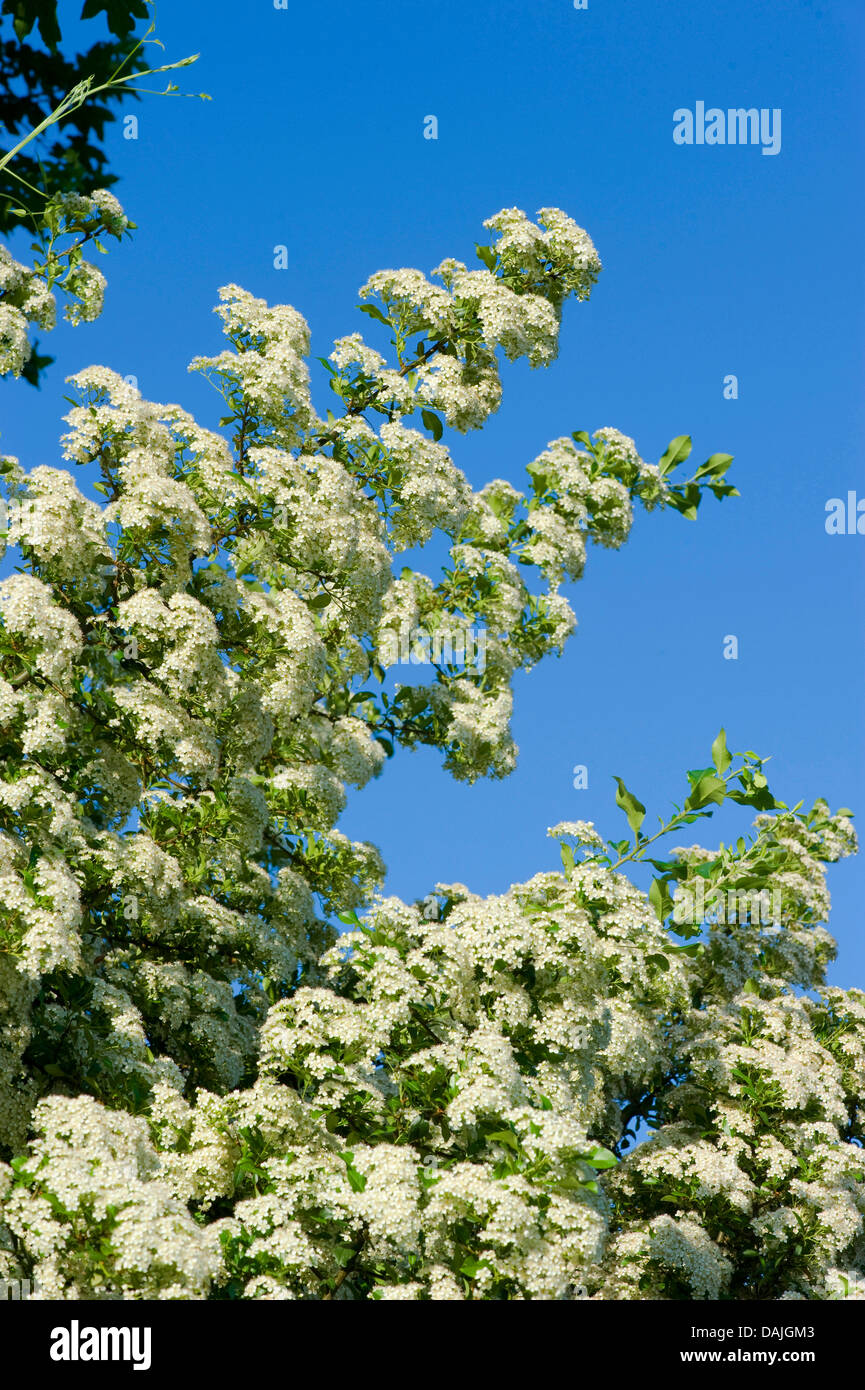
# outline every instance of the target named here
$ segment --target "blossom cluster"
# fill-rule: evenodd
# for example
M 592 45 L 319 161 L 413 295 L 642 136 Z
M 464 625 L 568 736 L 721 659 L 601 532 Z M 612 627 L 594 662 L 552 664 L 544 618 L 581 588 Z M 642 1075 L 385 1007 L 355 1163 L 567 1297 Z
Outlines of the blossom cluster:
M 20 570 L 0 584 L 0 1278 L 33 1277 L 46 1298 L 460 1300 L 661 1297 L 835 1297 L 863 1266 L 860 1096 L 865 1062 L 865 996 L 824 987 L 831 952 L 824 867 L 856 846 L 848 815 L 782 809 L 747 765 L 738 798 L 759 811 L 754 842 L 733 853 L 680 847 L 668 873 L 684 892 L 706 871 L 723 883 L 771 876 L 781 895 L 779 921 L 713 925 L 700 941 L 675 942 L 665 912 L 623 872 L 634 851 L 610 853 L 594 827 L 578 820 L 553 827 L 563 866 L 485 900 L 452 883 L 412 905 L 380 895 L 385 869 L 374 845 L 350 841 L 337 827 L 349 790 L 376 778 L 397 747 L 435 746 L 455 777 L 504 776 L 517 758 L 509 728 L 514 674 L 562 647 L 576 621 L 562 584 L 582 576 L 589 542 L 617 548 L 628 538 L 636 503 L 694 513 L 704 487 L 728 496 L 720 454 L 679 487 L 671 474 L 690 446 L 677 439 L 656 465 L 613 427 L 553 440 L 529 466 L 526 492 L 499 478 L 474 492 L 442 437 L 480 425 L 499 404 L 501 358 L 552 362 L 565 299 L 586 299 L 601 267 L 589 236 L 560 210 L 492 217 L 479 271 L 449 259 L 434 272 L 383 270 L 360 291 L 371 322 L 391 332 L 395 361 L 354 333 L 338 339 L 326 370 L 340 413 L 315 409 L 307 325 L 299 313 L 227 285 L 217 308 L 229 346 L 194 362 L 225 400 L 220 429 L 202 427 L 181 405 L 156 403 L 104 366 L 75 374 L 62 469 L 0 461 Z M 440 660 L 428 685 L 398 683 L 384 654 L 386 634 L 417 626 L 434 635 L 482 631 L 483 665 Z M 50 323 L 44 288 L 8 259 L 4 304 L 21 317 L 8 362 L 22 362 L 27 321 Z M 437 579 L 394 561 L 437 536 L 448 559 Z M 105 227 L 122 232 L 122 212 L 94 194 Z M 96 480 L 97 501 L 72 476 L 79 464 Z M 66 210 L 87 224 L 91 205 Z M 641 1122 L 654 1134 L 634 1147 Z
M 6 246 L 0 246 L 0 375 L 21 376 L 34 354 L 28 335 L 30 324 L 49 331 L 56 325 L 55 285 L 62 290 L 67 298 L 65 317 L 72 325 L 95 320 L 102 312 L 106 280 L 99 268 L 83 259 L 82 248 L 92 242 L 100 252 L 106 250 L 100 236 L 109 235 L 119 239 L 133 226 L 113 193 L 101 188 L 88 197 L 70 193 L 55 194 L 43 209 L 37 229 L 41 240 L 33 245 L 38 253 L 32 268 L 16 260 Z

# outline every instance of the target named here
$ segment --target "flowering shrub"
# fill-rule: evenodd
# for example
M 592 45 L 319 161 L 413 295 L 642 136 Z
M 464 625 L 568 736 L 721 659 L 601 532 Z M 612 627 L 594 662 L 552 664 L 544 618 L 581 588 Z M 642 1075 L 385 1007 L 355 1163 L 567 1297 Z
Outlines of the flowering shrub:
M 176 406 L 151 403 L 111 370 L 97 366 L 75 374 L 64 457 L 98 472 L 101 504 L 87 498 L 69 471 L 2 461 L 9 540 L 24 562 L 0 587 L 0 1277 L 36 1279 L 43 1298 L 318 1299 L 828 1298 L 845 1295 L 863 1269 L 860 1089 L 865 1061 L 865 995 L 824 986 L 831 955 L 824 868 L 856 847 L 848 812 L 786 807 L 773 796 L 757 754 L 730 754 L 722 731 L 672 819 L 647 835 L 642 803 L 617 781 L 631 836 L 609 845 L 585 822 L 554 826 L 563 867 L 487 900 L 445 883 L 415 905 L 382 897 L 379 854 L 335 829 L 348 788 L 375 778 L 398 746 L 434 745 L 455 778 L 501 777 L 512 769 L 511 677 L 564 645 L 576 621 L 560 585 L 583 574 L 589 541 L 616 548 L 628 538 L 635 504 L 695 516 L 703 494 L 733 495 L 723 453 L 676 482 L 691 441 L 680 435 L 654 465 L 612 427 L 553 440 L 529 467 L 525 493 L 498 478 L 475 493 L 443 444 L 444 429 L 479 429 L 501 400 L 500 356 L 546 366 L 555 356 L 563 301 L 588 298 L 601 266 L 589 236 L 556 208 L 534 223 L 512 208 L 489 220 L 477 271 L 449 259 L 432 272 L 383 270 L 361 289 L 362 307 L 390 357 L 351 333 L 324 360 L 334 400 L 323 417 L 313 405 L 304 318 L 229 285 L 219 293 L 225 349 L 194 361 L 225 401 L 217 432 Z M 47 288 L 9 260 L 0 307 L 15 328 L 0 366 L 19 371 L 28 318 L 49 327 Z M 729 800 L 756 816 L 753 835 L 718 850 L 652 848 Z M 426 684 L 399 684 L 380 657 L 398 629 L 447 632 Z M 718 893 L 773 894 L 781 908 L 703 924 L 673 910 L 700 886 Z M 448 537 L 449 565 L 433 578 L 393 560 L 437 534 Z M 453 634 L 484 632 L 484 663 L 451 662 Z M 119 235 L 126 221 L 104 194 L 79 212 Z M 77 268 L 66 281 L 88 318 L 101 297 Z M 640 861 L 657 872 L 647 895 L 624 872 Z

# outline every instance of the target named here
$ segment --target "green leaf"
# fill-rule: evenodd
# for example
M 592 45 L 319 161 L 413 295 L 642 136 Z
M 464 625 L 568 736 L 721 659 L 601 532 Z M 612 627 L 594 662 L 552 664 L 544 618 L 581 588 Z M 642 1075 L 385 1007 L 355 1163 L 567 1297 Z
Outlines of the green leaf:
M 674 438 L 667 447 L 659 462 L 659 469 L 662 477 L 667 475 L 681 462 L 689 457 L 692 446 L 691 436 L 683 435 Z
M 618 1164 L 618 1160 L 614 1154 L 609 1150 L 601 1146 L 598 1146 L 585 1156 L 585 1161 L 592 1167 L 596 1169 L 602 1169 L 614 1167 Z
M 687 519 L 695 520 L 701 499 L 701 490 L 699 484 L 691 482 L 684 485 L 683 489 L 672 489 L 668 497 L 668 504 L 678 511 Z
M 712 746 L 711 754 L 713 763 L 719 776 L 723 776 L 732 762 L 732 757 L 727 749 L 725 729 L 722 727 Z
M 476 243 L 475 246 L 477 256 L 490 271 L 494 271 L 497 263 L 497 254 L 493 248 L 489 246 L 482 246 Z
M 710 483 L 709 486 L 715 497 L 721 500 L 726 497 L 738 497 L 741 495 L 738 489 L 734 486 L 730 484 Z
M 360 311 L 381 322 L 387 326 L 391 326 L 390 321 L 381 311 L 377 306 L 370 304 L 363 304 L 359 306 Z
M 667 884 L 663 879 L 655 878 L 652 883 L 648 895 L 659 921 L 663 922 L 669 914 L 673 907 Z
M 519 1143 L 516 1137 L 512 1131 L 505 1130 L 493 1132 L 487 1135 L 487 1140 L 505 1145 L 515 1151 L 519 1151 Z
M 621 778 L 614 776 L 617 786 L 617 790 L 615 800 L 617 805 L 624 810 L 630 827 L 635 836 L 639 835 L 640 828 L 645 817 L 646 809 L 631 792 L 629 792 Z
M 733 461 L 733 456 L 722 453 L 715 453 L 696 471 L 694 478 L 699 479 L 710 476 L 720 478 Z
M 713 766 L 696 769 L 688 770 L 686 774 L 690 783 L 692 788 L 698 784 L 704 777 L 713 775 Z
M 684 804 L 686 812 L 698 810 L 711 803 L 721 806 L 727 794 L 727 788 L 724 780 L 712 775 L 705 775 L 697 782 Z
M 354 1152 L 345 1152 L 341 1156 L 346 1166 L 348 1180 L 353 1191 L 358 1193 L 364 1191 L 366 1186 L 367 1180 L 366 1175 L 362 1174 L 353 1165 Z
M 38 339 L 34 339 L 30 356 L 22 370 L 22 377 L 32 386 L 39 388 L 39 375 L 41 371 L 55 361 L 54 356 L 38 353 Z
M 434 441 L 438 442 L 441 438 L 443 433 L 443 425 L 441 420 L 433 411 L 426 409 L 422 409 L 421 414 L 422 419 L 425 426 L 433 435 Z
M 61 33 L 57 19 L 57 4 L 52 0 L 26 4 L 20 0 L 15 3 L 3 6 L 4 11 L 13 11 L 16 15 L 14 26 L 17 36 L 22 38 L 31 32 L 37 13 L 40 37 L 50 49 L 55 50 L 61 39 Z
M 693 873 L 705 879 L 709 879 L 717 867 L 720 861 L 714 860 L 710 862 L 693 867 Z
M 328 606 L 332 600 L 332 595 L 328 593 L 322 593 L 309 600 L 308 607 L 316 611 L 321 610 Z
M 337 915 L 339 920 L 346 924 L 353 925 L 360 925 L 359 919 L 355 910 L 350 910 L 352 911 L 339 913 Z
M 144 0 L 85 0 L 81 15 L 82 19 L 93 17 L 104 11 L 110 31 L 121 39 L 125 39 L 131 32 L 137 19 L 147 19 L 148 11 Z
M 669 971 L 670 967 L 669 960 L 660 953 L 651 954 L 646 957 L 648 963 L 654 965 L 663 972 Z

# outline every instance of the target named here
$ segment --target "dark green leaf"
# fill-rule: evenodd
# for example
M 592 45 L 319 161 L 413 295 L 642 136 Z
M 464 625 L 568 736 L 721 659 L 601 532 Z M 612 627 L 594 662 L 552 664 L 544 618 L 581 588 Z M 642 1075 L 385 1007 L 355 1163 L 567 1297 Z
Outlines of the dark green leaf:
M 360 311 L 379 321 L 388 326 L 391 326 L 389 320 L 381 311 L 377 306 L 370 304 L 363 304 L 359 306 Z
M 647 962 L 654 965 L 663 972 L 669 971 L 670 963 L 666 957 L 660 954 L 651 954 L 647 956 Z
M 442 420 L 432 411 L 427 409 L 422 409 L 421 414 L 422 419 L 425 426 L 433 435 L 434 440 L 437 442 L 441 439 L 443 432 Z

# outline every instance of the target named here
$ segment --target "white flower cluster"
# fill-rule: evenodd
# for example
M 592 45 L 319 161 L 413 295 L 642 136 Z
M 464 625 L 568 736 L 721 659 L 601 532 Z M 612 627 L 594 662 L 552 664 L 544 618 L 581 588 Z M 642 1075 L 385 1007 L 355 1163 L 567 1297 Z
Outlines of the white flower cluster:
M 465 264 L 448 257 L 432 273 L 444 283 L 444 289 L 413 269 L 379 271 L 360 289 L 361 297 L 379 299 L 404 340 L 420 333 L 431 341 L 415 372 L 417 388 L 404 369 L 398 374 L 386 368 L 380 355 L 365 346 L 357 335 L 340 341 L 332 358 L 341 368 L 356 366 L 375 383 L 375 394 L 381 402 L 390 400 L 401 414 L 422 405 L 441 410 L 448 424 L 462 432 L 481 427 L 500 404 L 502 390 L 496 354 L 499 347 L 509 361 L 525 356 L 532 366 L 547 366 L 557 355 L 561 304 L 569 294 L 586 299 L 601 267 L 589 236 L 559 209 L 542 209 L 536 226 L 517 209 L 509 209 L 484 223 L 500 236 L 489 252 L 496 269 L 468 270 Z
M 494 217 L 481 271 L 443 261 L 435 285 L 415 270 L 382 271 L 362 291 L 395 333 L 396 367 L 354 333 L 337 341 L 329 376 L 344 413 L 322 421 L 311 406 L 307 325 L 298 313 L 227 286 L 219 310 L 230 347 L 195 363 L 221 390 L 232 441 L 97 366 L 76 375 L 65 458 L 97 469 L 103 503 L 88 499 L 66 471 L 2 461 L 22 569 L 0 583 L 0 1276 L 36 1278 L 45 1297 L 453 1300 L 606 1298 L 833 1297 L 863 1273 L 862 1091 L 865 1084 L 865 995 L 823 987 L 830 954 L 824 866 L 856 847 L 850 819 L 827 809 L 764 814 L 745 850 L 680 849 L 670 871 L 686 891 L 707 871 L 736 882 L 774 871 L 781 918 L 712 925 L 694 942 L 676 941 L 588 822 L 553 826 L 564 866 L 486 900 L 444 883 L 417 905 L 376 897 L 385 871 L 376 848 L 336 829 L 348 792 L 377 776 L 394 744 L 435 746 L 456 776 L 506 775 L 517 757 L 510 730 L 512 676 L 562 645 L 576 621 L 559 583 L 582 573 L 587 539 L 617 547 L 628 537 L 635 496 L 649 506 L 671 500 L 667 482 L 616 429 L 553 441 L 529 468 L 529 495 L 498 478 L 475 494 L 439 439 L 441 419 L 461 430 L 482 423 L 500 398 L 499 357 L 552 360 L 564 298 L 587 298 L 600 266 L 589 237 L 559 210 L 544 209 L 536 226 L 513 208 Z M 418 625 L 431 633 L 484 631 L 485 665 L 439 669 L 429 686 L 385 681 L 383 635 Z M 23 365 L 27 323 L 51 317 L 40 289 L 3 253 L 0 331 L 8 363 Z M 442 532 L 450 561 L 436 581 L 393 560 Z M 121 209 L 101 194 L 95 204 L 108 230 L 123 231 Z M 534 593 L 521 577 L 524 563 L 536 566 L 547 586 Z M 83 313 L 100 289 L 81 282 Z M 641 1122 L 654 1133 L 633 1148 Z
M 56 320 L 56 300 L 38 274 L 13 258 L 5 246 L 0 248 L 0 354 L 0 374 L 19 376 L 30 358 L 32 350 L 28 335 L 28 325 L 33 323 L 46 330 L 53 328 Z
M 92 237 L 102 230 L 120 239 L 130 225 L 117 198 L 107 190 L 98 190 L 88 197 L 76 194 L 57 194 L 49 201 L 47 221 L 54 235 L 42 261 L 32 268 L 15 260 L 6 247 L 0 247 L 0 375 L 20 376 L 31 359 L 33 349 L 28 337 L 29 324 L 34 324 L 44 330 L 52 330 L 56 322 L 56 298 L 50 286 L 57 285 L 69 299 L 64 312 L 67 320 L 73 324 L 94 321 L 102 311 L 106 281 L 100 270 L 80 257 L 81 231 Z
M 233 348 L 213 357 L 197 357 L 190 365 L 190 370 L 200 371 L 222 385 L 240 392 L 256 413 L 261 423 L 271 428 L 274 438 L 284 447 L 294 447 L 314 420 L 309 393 L 309 373 L 304 358 L 309 349 L 309 329 L 301 314 L 287 305 L 271 307 L 235 284 L 220 288 L 221 305 L 216 309 Z

